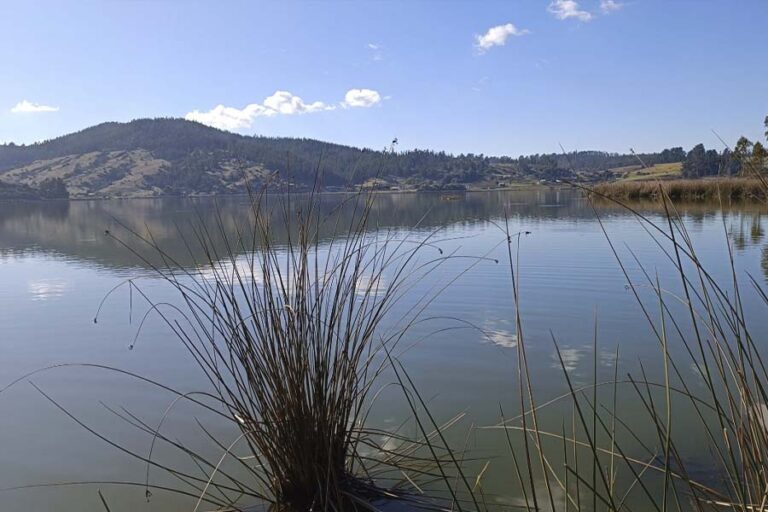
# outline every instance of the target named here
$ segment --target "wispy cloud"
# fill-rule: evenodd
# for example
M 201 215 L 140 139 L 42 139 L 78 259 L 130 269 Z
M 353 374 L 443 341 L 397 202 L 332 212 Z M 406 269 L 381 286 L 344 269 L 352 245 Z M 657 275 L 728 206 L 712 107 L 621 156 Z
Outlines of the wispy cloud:
M 372 52 L 372 60 L 377 61 L 382 61 L 384 58 L 384 46 L 379 43 L 369 43 L 365 46 Z
M 553 0 L 546 9 L 558 19 L 563 20 L 574 18 L 580 21 L 587 22 L 593 20 L 593 14 L 587 11 L 581 9 L 577 1 L 575 0 Z
M 332 110 L 340 106 L 347 108 L 364 107 L 372 106 L 380 101 L 381 97 L 378 92 L 370 89 L 351 89 L 346 94 L 344 100 L 337 105 L 329 104 L 319 101 L 308 103 L 301 98 L 287 91 L 277 91 L 260 103 L 251 103 L 242 108 L 228 107 L 221 104 L 208 111 L 193 110 L 185 115 L 185 119 L 202 123 L 220 129 L 234 131 L 250 128 L 258 117 L 271 117 L 282 115 L 306 114 Z
M 482 91 L 488 83 L 489 82 L 489 78 L 488 76 L 484 76 L 478 80 L 473 84 L 472 89 L 473 91 L 478 92 Z
M 341 106 L 354 108 L 357 107 L 361 107 L 365 108 L 373 106 L 381 101 L 381 95 L 377 91 L 369 89 L 351 89 L 345 94 L 345 98 Z
M 518 29 L 513 23 L 509 23 L 492 27 L 484 34 L 475 36 L 475 47 L 479 53 L 484 53 L 494 46 L 504 46 L 510 36 L 521 36 L 531 33 L 526 29 Z
M 10 109 L 10 113 L 29 113 L 50 112 L 54 112 L 59 111 L 59 107 L 55 107 L 31 102 L 26 100 L 23 100 Z
M 621 9 L 625 5 L 615 0 L 601 0 L 600 7 L 601 11 L 605 14 Z

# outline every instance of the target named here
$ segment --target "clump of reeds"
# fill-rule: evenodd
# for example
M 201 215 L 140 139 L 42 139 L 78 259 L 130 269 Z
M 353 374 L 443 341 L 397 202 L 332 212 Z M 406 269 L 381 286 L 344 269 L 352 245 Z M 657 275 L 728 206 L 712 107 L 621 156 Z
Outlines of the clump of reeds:
M 637 200 L 642 199 L 661 200 L 662 196 L 674 201 L 685 200 L 689 201 L 708 200 L 747 201 L 762 201 L 766 199 L 765 186 L 761 180 L 754 178 L 714 178 L 710 179 L 688 179 L 653 181 L 624 181 L 600 184 L 593 187 L 590 192 L 595 198 L 606 198 L 620 200 Z
M 278 511 L 342 511 L 375 508 L 370 504 L 378 499 L 407 498 L 419 487 L 415 481 L 424 478 L 453 483 L 442 463 L 455 457 L 440 441 L 442 425 L 418 418 L 416 409 L 424 405 L 416 393 L 405 391 L 413 410 L 420 435 L 415 438 L 370 427 L 366 421 L 379 375 L 394 362 L 393 350 L 429 300 L 418 302 L 396 329 L 385 330 L 382 323 L 398 298 L 422 276 L 446 260 L 446 255 L 419 260 L 422 248 L 436 249 L 428 234 L 421 241 L 399 238 L 368 225 L 372 195 L 360 192 L 343 203 L 347 214 L 321 212 L 319 195 L 300 198 L 262 193 L 251 197 L 249 220 L 236 228 L 236 236 L 228 235 L 220 213 L 191 225 L 193 235 L 184 240 L 191 254 L 205 254 L 194 270 L 180 264 L 148 235 L 131 231 L 126 237 L 109 234 L 142 259 L 178 293 L 178 304 L 156 304 L 133 283 L 129 284 L 151 304 L 149 313 L 159 315 L 187 349 L 212 387 L 204 396 L 214 400 L 224 419 L 237 426 L 241 434 L 234 440 L 214 440 L 224 452 L 218 462 L 194 456 L 209 477 L 203 480 L 171 469 L 189 486 L 183 493 L 222 507 L 234 507 L 243 496 L 272 504 Z M 247 476 L 235 478 L 224 471 L 224 460 L 233 461 Z M 404 389 L 411 387 L 400 365 L 394 368 L 396 383 Z M 158 430 L 146 429 L 157 440 L 182 449 Z M 381 439 L 396 441 L 397 449 L 383 446 Z M 170 470 L 147 457 L 148 465 Z M 202 405 L 195 397 L 179 396 Z

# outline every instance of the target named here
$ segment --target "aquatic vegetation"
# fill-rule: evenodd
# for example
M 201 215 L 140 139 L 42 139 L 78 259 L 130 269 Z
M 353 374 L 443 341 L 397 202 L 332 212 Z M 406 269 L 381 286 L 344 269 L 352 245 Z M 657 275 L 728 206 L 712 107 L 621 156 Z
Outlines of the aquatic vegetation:
M 689 179 L 638 181 L 624 181 L 600 184 L 593 187 L 589 192 L 596 198 L 624 200 L 652 199 L 660 201 L 663 196 L 673 200 L 712 200 L 735 201 L 741 200 L 764 201 L 766 197 L 764 184 L 760 179 L 746 178 L 713 178 L 711 179 Z

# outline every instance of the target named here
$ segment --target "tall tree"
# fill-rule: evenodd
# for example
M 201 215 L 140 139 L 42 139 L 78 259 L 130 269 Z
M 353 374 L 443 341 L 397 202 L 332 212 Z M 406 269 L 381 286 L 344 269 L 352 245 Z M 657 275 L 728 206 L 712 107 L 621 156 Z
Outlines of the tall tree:
M 768 155 L 765 148 L 760 142 L 756 142 L 753 146 L 752 150 L 752 154 L 751 161 L 752 166 L 756 172 L 764 172 L 765 160 Z
M 720 158 L 721 162 L 722 173 L 729 176 L 733 176 L 738 175 L 741 171 L 741 162 L 729 148 L 725 148 Z
M 706 151 L 703 144 L 698 144 L 689 151 L 683 164 L 682 171 L 685 177 L 693 178 L 700 177 L 704 175 L 706 156 Z
M 765 133 L 766 140 L 768 140 L 768 116 L 767 114 L 764 120 L 764 125 L 766 130 Z
M 753 144 L 746 137 L 742 136 L 737 142 L 734 149 L 733 159 L 738 163 L 740 169 L 743 174 L 748 174 L 750 165 L 751 152 Z

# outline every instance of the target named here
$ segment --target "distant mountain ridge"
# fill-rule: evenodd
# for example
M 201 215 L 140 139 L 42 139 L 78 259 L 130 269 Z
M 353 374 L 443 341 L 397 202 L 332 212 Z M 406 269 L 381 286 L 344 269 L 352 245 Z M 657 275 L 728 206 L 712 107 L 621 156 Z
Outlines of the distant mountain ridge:
M 352 188 L 360 185 L 393 188 L 458 189 L 473 184 L 495 186 L 502 182 L 565 178 L 583 179 L 611 168 L 636 163 L 638 157 L 590 151 L 561 155 L 535 155 L 517 158 L 477 155 L 453 155 L 442 152 L 419 150 L 396 152 L 364 149 L 309 139 L 246 136 L 224 131 L 183 119 L 160 118 L 104 123 L 74 133 L 31 145 L 0 144 L 0 183 L 37 188 L 43 183 L 62 182 L 72 197 L 185 195 L 243 193 L 247 183 L 257 186 L 267 180 L 297 190 L 309 188 L 317 179 L 323 187 Z M 657 153 L 641 155 L 652 164 L 678 157 Z

